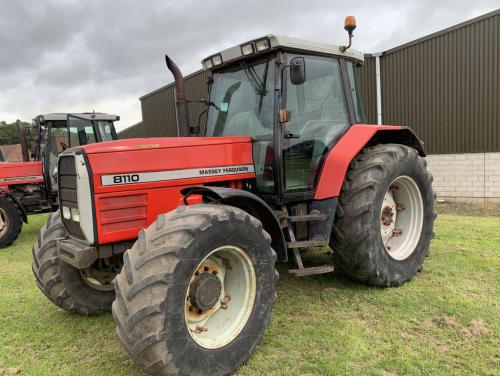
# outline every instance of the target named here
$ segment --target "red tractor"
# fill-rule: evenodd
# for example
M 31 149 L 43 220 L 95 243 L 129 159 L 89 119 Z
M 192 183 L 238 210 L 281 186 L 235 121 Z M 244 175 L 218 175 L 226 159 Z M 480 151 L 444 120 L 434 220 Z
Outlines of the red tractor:
M 0 248 L 7 247 L 15 241 L 22 230 L 23 222 L 27 223 L 27 215 L 54 211 L 58 208 L 57 191 L 57 157 L 60 152 L 69 147 L 79 146 L 97 142 L 116 140 L 117 138 L 113 122 L 119 120 L 118 116 L 99 113 L 83 113 L 79 114 L 53 113 L 54 114 L 39 115 L 33 121 L 33 127 L 36 132 L 33 160 L 30 159 L 25 131 L 20 129 L 23 162 L 10 162 L 0 163 Z
M 60 154 L 58 167 L 60 211 L 50 216 L 33 249 L 33 270 L 39 287 L 54 304 L 66 310 L 85 315 L 98 314 L 112 310 L 119 339 L 135 363 L 151 375 L 223 375 L 231 373 L 248 360 L 270 322 L 278 278 L 274 263 L 292 261 L 297 265 L 289 272 L 297 276 L 329 272 L 335 267 L 351 279 L 374 286 L 398 286 L 412 278 L 422 266 L 433 234 L 434 196 L 421 142 L 408 127 L 365 125 L 355 67 L 363 62 L 363 55 L 347 48 L 270 35 L 216 53 L 202 62 L 210 72 L 206 122 L 202 128 L 189 126 L 182 76 L 173 61 L 166 57 L 167 65 L 175 77 L 177 116 L 180 138 L 131 139 L 68 149 Z M 333 263 L 316 268 L 303 265 L 300 252 L 307 247 L 332 247 Z

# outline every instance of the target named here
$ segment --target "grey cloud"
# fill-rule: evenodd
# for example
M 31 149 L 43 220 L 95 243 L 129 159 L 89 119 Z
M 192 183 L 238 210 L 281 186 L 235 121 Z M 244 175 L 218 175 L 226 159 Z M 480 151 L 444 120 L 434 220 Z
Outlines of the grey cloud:
M 132 124 L 141 118 L 138 97 L 171 81 L 171 77 L 165 67 L 163 55 L 168 52 L 178 63 L 185 74 L 201 68 L 199 60 L 221 49 L 267 33 L 286 34 L 326 42 L 342 44 L 346 38 L 342 23 L 345 15 L 354 14 L 358 21 L 354 44 L 356 49 L 371 52 L 387 49 L 494 9 L 498 6 L 496 0 L 455 0 L 440 2 L 427 0 L 389 1 L 376 2 L 365 0 L 354 2 L 324 0 L 292 1 L 176 1 L 153 0 L 149 1 L 118 0 L 62 1 L 22 1 L 0 0 L 2 30 L 0 34 L 0 120 L 30 119 L 38 113 L 53 111 L 85 111 L 91 109 L 117 113 L 122 116 L 121 127 Z

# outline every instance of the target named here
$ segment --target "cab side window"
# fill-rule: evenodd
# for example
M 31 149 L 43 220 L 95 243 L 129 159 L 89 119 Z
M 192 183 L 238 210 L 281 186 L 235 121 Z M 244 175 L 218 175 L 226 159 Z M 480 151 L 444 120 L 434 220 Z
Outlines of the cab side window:
M 305 60 L 305 82 L 301 85 L 293 85 L 288 74 L 287 76 L 286 89 L 286 107 L 291 113 L 291 119 L 286 125 L 286 132 L 291 133 L 294 137 L 285 139 L 284 152 L 286 191 L 292 192 L 297 191 L 312 190 L 321 158 L 328 149 L 328 145 L 334 141 L 349 125 L 338 59 L 313 56 L 302 56 Z M 287 54 L 288 62 L 297 55 Z

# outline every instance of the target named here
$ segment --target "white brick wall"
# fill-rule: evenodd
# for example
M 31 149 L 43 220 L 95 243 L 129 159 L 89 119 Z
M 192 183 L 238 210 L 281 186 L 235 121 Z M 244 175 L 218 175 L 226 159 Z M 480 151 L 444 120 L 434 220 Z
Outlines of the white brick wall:
M 431 155 L 427 155 L 428 167 L 434 177 L 433 187 L 439 199 L 450 201 L 477 202 L 486 201 L 500 202 L 500 153 L 467 153 L 465 154 L 453 154 Z

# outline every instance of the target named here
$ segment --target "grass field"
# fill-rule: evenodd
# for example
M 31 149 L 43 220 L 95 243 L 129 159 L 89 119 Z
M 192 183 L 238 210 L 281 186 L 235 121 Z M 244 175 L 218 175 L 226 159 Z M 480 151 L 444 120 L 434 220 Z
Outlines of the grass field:
M 415 279 L 401 287 L 388 289 L 369 288 L 349 282 L 336 274 L 295 279 L 286 276 L 286 269 L 281 269 L 281 279 L 278 290 L 279 298 L 273 310 L 273 321 L 266 333 L 263 341 L 247 364 L 239 370 L 239 375 L 333 375 L 338 374 L 361 375 L 401 375 L 500 374 L 500 217 L 457 216 L 444 214 L 438 217 L 430 256 Z M 15 245 L 0 251 L 0 375 L 142 375 L 141 371 L 130 361 L 115 337 L 114 325 L 111 315 L 89 318 L 69 314 L 53 306 L 37 288 L 31 272 L 31 247 L 46 216 L 32 217 Z M 307 258 L 311 263 L 320 262 L 325 256 L 313 251 Z

